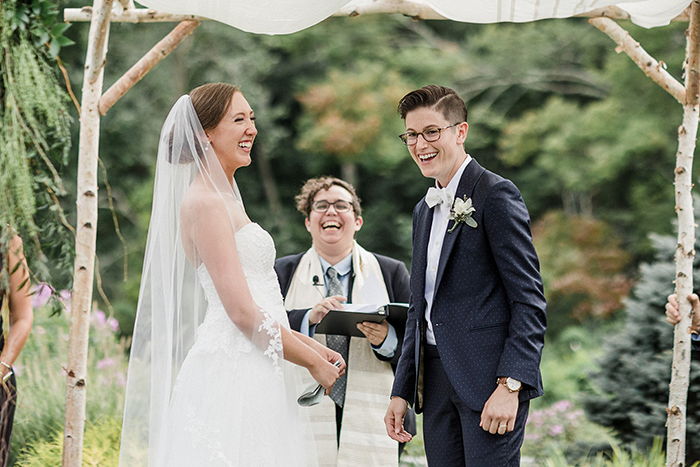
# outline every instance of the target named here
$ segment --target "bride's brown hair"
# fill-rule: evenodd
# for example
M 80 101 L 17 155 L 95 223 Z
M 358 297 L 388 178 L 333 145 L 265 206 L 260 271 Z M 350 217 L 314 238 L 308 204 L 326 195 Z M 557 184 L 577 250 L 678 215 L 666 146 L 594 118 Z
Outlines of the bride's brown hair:
M 232 98 L 235 93 L 240 91 L 237 86 L 224 83 L 210 83 L 197 87 L 190 92 L 190 96 L 192 104 L 203 128 L 206 131 L 216 127 L 230 108 Z
M 204 131 L 210 130 L 216 127 L 227 113 L 230 108 L 233 95 L 241 90 L 236 86 L 225 83 L 209 83 L 193 89 L 190 93 L 190 99 L 196 114 Z M 193 162 L 194 158 L 189 148 L 185 146 L 178 148 L 173 148 L 174 135 L 171 131 L 170 138 L 170 150 L 167 156 L 169 162 L 174 163 L 186 164 Z M 202 157 L 201 149 L 199 145 L 195 145 L 195 149 L 198 157 Z M 179 156 L 177 160 L 173 160 L 173 151 L 179 151 Z

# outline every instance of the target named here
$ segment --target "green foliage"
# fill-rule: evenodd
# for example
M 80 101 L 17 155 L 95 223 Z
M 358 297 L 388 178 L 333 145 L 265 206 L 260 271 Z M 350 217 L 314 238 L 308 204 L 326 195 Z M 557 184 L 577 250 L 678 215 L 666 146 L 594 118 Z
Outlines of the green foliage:
M 586 420 L 583 411 L 568 400 L 561 400 L 546 408 L 531 410 L 526 425 L 525 438 L 521 455 L 543 461 L 552 455 L 552 452 L 565 452 L 568 458 L 583 459 L 591 452 L 602 451 L 609 448 L 614 439 L 609 431 Z
M 12 445 L 12 456 L 16 456 L 19 450 L 31 444 L 47 450 L 55 433 L 63 433 L 66 377 L 64 367 L 68 358 L 69 312 L 50 318 L 48 307 L 43 306 L 49 294 L 40 288 L 35 295 L 35 318 L 33 332 L 14 366 L 17 374 L 18 395 L 19 399 L 15 418 Z M 102 311 L 96 310 L 92 312 L 88 358 L 86 419 L 94 423 L 112 418 L 119 419 L 123 406 L 127 361 L 127 342 L 116 338 L 117 324 L 114 318 L 106 317 Z M 64 292 L 62 296 L 69 298 L 68 294 Z M 59 465 L 53 463 L 42 465 Z
M 538 220 L 533 227 L 533 237 L 541 265 L 548 305 L 548 336 L 556 335 L 573 322 L 585 322 L 591 319 L 606 319 L 622 308 L 622 301 L 628 294 L 632 286 L 632 282 L 625 273 L 630 261 L 630 256 L 622 249 L 619 238 L 606 222 L 591 217 L 570 215 L 560 211 L 550 211 Z
M 84 466 L 117 467 L 119 463 L 119 451 L 121 428 L 121 419 L 109 417 L 97 422 L 87 421 L 85 429 L 82 460 Z M 16 465 L 18 467 L 41 467 L 61 465 L 63 448 L 63 431 L 59 430 L 52 433 L 48 439 L 37 440 L 29 445 L 22 453 Z
M 665 320 L 664 311 L 667 296 L 673 292 L 673 281 L 675 274 L 674 256 L 676 247 L 676 239 L 671 236 L 652 236 L 657 254 L 655 262 L 640 266 L 640 279 L 626 303 L 624 327 L 607 336 L 603 356 L 599 362 L 600 369 L 592 374 L 593 379 L 599 391 L 586 397 L 585 407 L 592 421 L 614 429 L 625 443 L 634 443 L 640 447 L 650 447 L 655 437 L 665 437 L 666 408 L 668 403 L 672 361 L 673 329 Z M 699 433 L 700 427 L 700 364 L 695 358 L 691 363 L 687 410 L 686 429 L 689 434 Z M 696 436 L 687 436 L 686 460 L 691 463 L 700 460 L 700 439 Z M 696 258 L 694 266 L 694 282 L 700 281 L 700 258 Z
M 550 449 L 548 457 L 541 465 L 544 467 L 657 467 L 665 465 L 665 454 L 663 450 L 663 441 L 659 438 L 655 438 L 651 447 L 646 452 L 633 447 L 629 450 L 624 448 L 617 443 L 613 443 L 612 448 L 612 455 L 601 453 L 596 454 L 594 457 L 587 457 L 581 460 L 570 462 L 564 452 L 561 448 Z M 695 463 L 690 467 L 697 467 L 699 463 Z
M 48 280 L 53 270 L 63 274 L 63 285 L 67 285 L 66 271 L 70 269 L 72 238 L 58 199 L 67 193 L 55 165 L 66 164 L 71 143 L 69 126 L 72 120 L 68 112 L 68 96 L 58 83 L 55 58 L 61 47 L 73 43 L 63 35 L 68 26 L 59 22 L 56 5 L 46 0 L 6 0 L 0 4 L 0 76 L 0 96 L 3 104 L 0 109 L 0 224 L 8 224 L 15 228 L 24 239 L 25 250 L 33 275 L 40 280 Z M 7 276 L 3 275 L 1 287 L 7 288 Z M 49 263 L 45 250 L 53 257 L 54 261 Z M 60 282 L 59 277 L 54 276 L 54 282 Z

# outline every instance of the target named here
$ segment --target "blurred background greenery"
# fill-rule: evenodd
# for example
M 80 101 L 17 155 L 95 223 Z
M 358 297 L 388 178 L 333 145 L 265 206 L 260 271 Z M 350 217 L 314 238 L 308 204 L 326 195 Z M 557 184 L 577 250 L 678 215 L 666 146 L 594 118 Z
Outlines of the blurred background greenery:
M 249 215 L 272 234 L 279 256 L 304 250 L 311 244 L 300 213 L 295 212 L 293 198 L 306 178 L 329 174 L 352 181 L 362 199 L 365 222 L 357 241 L 370 250 L 411 262 L 411 211 L 429 186 L 397 137 L 404 127 L 395 109 L 400 96 L 430 82 L 455 88 L 468 104 L 470 127 L 466 150 L 484 166 L 516 182 L 528 206 L 548 300 L 548 330 L 543 362 L 546 395 L 533 402 L 523 456 L 531 465 L 602 465 L 643 465 L 623 458 L 629 452 L 662 458 L 664 423 L 670 373 L 671 327 L 663 321 L 664 297 L 673 290 L 674 212 L 673 172 L 682 107 L 629 60 L 615 52 L 615 43 L 583 19 L 547 20 L 524 24 L 475 25 L 443 21 L 418 21 L 398 15 L 329 19 L 305 31 L 283 36 L 252 35 L 215 22 L 203 22 L 183 43 L 119 101 L 101 121 L 101 163 L 97 252 L 102 286 L 109 304 L 95 291 L 96 306 L 119 326 L 109 333 L 110 345 L 122 351 L 113 368 L 123 368 L 134 318 L 151 203 L 157 142 L 161 125 L 176 98 L 202 83 L 219 81 L 239 84 L 256 113 L 259 134 L 252 152 L 253 165 L 236 173 Z M 59 367 L 60 351 L 40 349 L 40 328 L 58 338 L 66 327 L 62 317 L 48 318 L 50 307 L 37 308 L 37 327 L 22 357 L 29 378 L 29 360 L 37 359 L 55 379 L 38 400 L 53 400 L 45 410 L 34 407 L 34 382 L 22 382 L 13 453 L 26 452 L 22 465 L 60 448 L 63 387 Z M 105 78 L 105 90 L 176 24 L 116 24 L 111 26 Z M 685 22 L 649 30 L 620 23 L 680 81 L 685 50 Z M 87 394 L 102 399 L 88 412 L 90 433 L 118 433 L 122 387 L 117 377 L 101 384 L 97 372 Z M 77 22 L 60 34 L 76 43 L 59 49 L 72 89 L 80 96 L 89 24 Z M 78 114 L 65 95 L 61 105 L 72 115 L 72 147 L 65 162 L 56 164 L 66 188 L 59 201 L 70 223 L 75 223 Z M 403 465 L 423 465 L 421 439 L 410 445 Z M 696 408 L 700 376 L 693 362 L 689 405 Z M 109 353 L 93 342 L 93 370 Z M 689 462 L 700 460 L 700 442 L 689 442 Z M 57 1 L 58 8 L 84 6 L 84 1 Z M 700 423 L 689 407 L 689 431 Z M 49 54 L 61 87 L 67 85 Z M 13 0 L 17 5 L 41 3 L 36 0 Z M 56 288 L 70 288 L 69 282 L 56 280 Z M 110 209 L 109 185 L 114 209 Z

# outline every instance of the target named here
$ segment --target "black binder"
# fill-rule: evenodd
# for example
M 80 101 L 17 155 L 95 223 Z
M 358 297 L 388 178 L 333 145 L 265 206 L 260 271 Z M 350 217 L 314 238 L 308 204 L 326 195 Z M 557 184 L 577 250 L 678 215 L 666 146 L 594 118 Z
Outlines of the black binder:
M 386 319 L 395 326 L 397 325 L 393 323 L 405 323 L 400 325 L 405 326 L 408 304 L 400 303 L 391 303 L 387 305 L 379 306 L 375 310 L 369 311 L 359 311 L 331 310 L 316 326 L 315 333 L 344 335 L 364 338 L 365 336 L 357 328 L 358 323 L 367 321 L 379 323 Z

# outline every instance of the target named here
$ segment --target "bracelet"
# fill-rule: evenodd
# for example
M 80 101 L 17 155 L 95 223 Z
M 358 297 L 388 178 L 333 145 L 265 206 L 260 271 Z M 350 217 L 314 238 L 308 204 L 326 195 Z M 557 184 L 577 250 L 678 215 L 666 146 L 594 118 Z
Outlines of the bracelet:
M 3 384 L 5 382 L 12 376 L 13 373 L 14 372 L 10 370 L 8 373 L 3 376 L 2 380 Z
M 5 362 L 4 361 L 0 361 L 0 365 L 4 366 L 9 370 L 11 370 L 11 366 Z

